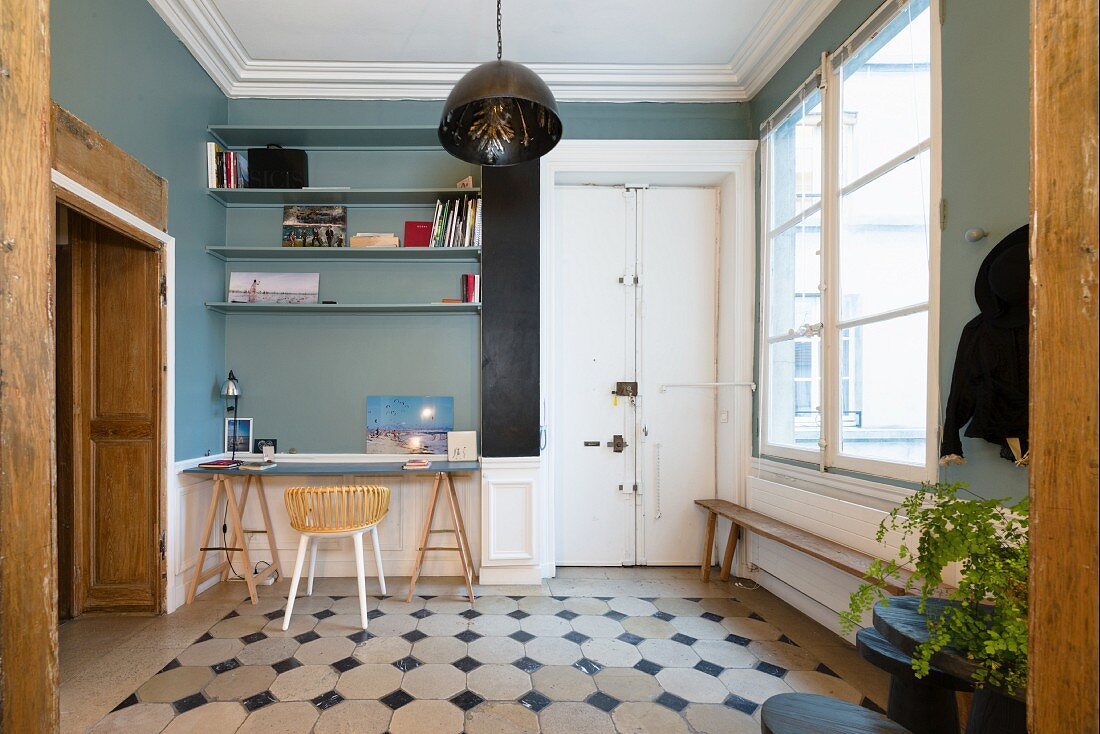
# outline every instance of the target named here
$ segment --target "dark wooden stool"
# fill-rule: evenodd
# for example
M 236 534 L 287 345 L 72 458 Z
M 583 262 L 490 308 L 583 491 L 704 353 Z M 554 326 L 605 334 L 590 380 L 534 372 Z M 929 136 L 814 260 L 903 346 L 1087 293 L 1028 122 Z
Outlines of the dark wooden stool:
M 913 734 L 902 726 L 882 715 L 857 705 L 824 696 L 813 694 L 790 693 L 773 696 L 764 702 L 761 713 L 761 734 Z
M 908 728 L 915 734 L 939 734 L 959 731 L 959 718 L 956 691 L 972 691 L 972 686 L 933 667 L 927 676 L 917 679 L 911 667 L 912 659 L 891 644 L 873 628 L 864 628 L 857 633 L 857 648 L 861 656 L 890 675 L 890 684 L 887 713 L 890 719 Z

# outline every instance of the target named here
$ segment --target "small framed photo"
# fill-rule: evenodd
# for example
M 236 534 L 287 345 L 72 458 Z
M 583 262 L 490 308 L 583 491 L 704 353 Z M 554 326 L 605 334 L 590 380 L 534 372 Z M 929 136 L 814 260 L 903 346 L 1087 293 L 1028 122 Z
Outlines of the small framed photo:
M 453 462 L 474 461 L 478 460 L 477 443 L 477 431 L 452 431 L 447 433 L 447 452 L 448 460 Z
M 256 438 L 253 443 L 253 453 L 262 454 L 265 452 L 265 448 L 269 448 L 272 453 L 277 453 L 277 439 L 271 438 Z
M 225 429 L 224 452 L 248 452 L 252 444 L 252 430 L 253 418 L 228 418 L 225 422 Z

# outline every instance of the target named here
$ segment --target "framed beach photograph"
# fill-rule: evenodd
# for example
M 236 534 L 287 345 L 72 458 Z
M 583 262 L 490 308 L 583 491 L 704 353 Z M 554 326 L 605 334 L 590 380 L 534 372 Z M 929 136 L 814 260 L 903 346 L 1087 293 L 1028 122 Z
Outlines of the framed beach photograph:
M 284 207 L 284 215 L 282 229 L 282 247 L 347 247 L 346 225 L 347 221 L 346 206 L 312 206 L 292 205 Z
M 252 428 L 253 418 L 226 418 L 225 426 L 224 451 L 228 453 L 232 451 L 249 453 L 252 443 Z
M 366 438 L 366 454 L 445 454 L 447 450 L 447 433 L 453 429 L 454 419 L 454 397 L 414 396 L 368 396 L 366 400 L 367 415 Z
M 229 290 L 227 300 L 231 303 L 302 304 L 314 304 L 318 302 L 319 286 L 319 273 L 307 273 L 287 272 L 281 273 L 259 272 L 233 272 L 230 276 Z

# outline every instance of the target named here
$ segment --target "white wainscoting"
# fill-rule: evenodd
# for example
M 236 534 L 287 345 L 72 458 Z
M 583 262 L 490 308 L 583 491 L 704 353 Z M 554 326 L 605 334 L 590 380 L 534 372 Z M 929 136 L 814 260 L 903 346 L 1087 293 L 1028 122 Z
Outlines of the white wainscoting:
M 881 544 L 875 538 L 879 524 L 893 506 L 910 492 L 896 487 L 827 476 L 818 478 L 815 472 L 789 467 L 773 467 L 773 471 L 759 468 L 746 482 L 746 503 L 748 508 L 847 546 L 884 559 L 895 558 L 900 539 L 896 533 L 888 533 Z M 838 612 L 847 609 L 849 596 L 859 585 L 858 579 L 794 549 L 759 536 L 749 535 L 746 556 L 753 569 L 751 578 L 816 621 L 839 634 Z
M 483 458 L 481 482 L 481 522 L 485 530 L 481 537 L 481 561 L 479 576 L 481 584 L 537 584 L 541 582 L 539 524 L 536 520 L 536 508 L 542 507 L 539 480 L 541 473 L 539 457 L 522 458 Z
M 413 474 L 397 476 L 277 476 L 261 474 L 272 518 L 276 547 L 284 572 L 288 575 L 292 572 L 298 543 L 297 533 L 290 527 L 283 499 L 286 487 L 364 484 L 383 484 L 392 490 L 389 514 L 378 529 L 386 576 L 410 576 L 434 478 L 433 474 Z M 213 484 L 209 476 L 178 473 L 203 461 L 205 457 L 178 463 L 168 488 L 179 500 L 178 522 L 169 529 L 168 610 L 173 611 L 184 602 L 200 547 L 207 542 L 200 538 L 209 504 Z M 476 568 L 479 559 L 481 524 L 479 473 L 454 476 Z M 351 577 L 356 573 L 350 538 L 322 541 L 318 555 L 317 574 L 321 577 Z M 295 463 L 324 462 L 354 463 L 404 460 L 404 456 L 297 454 L 276 459 Z M 426 555 L 422 576 L 461 576 L 458 554 L 434 552 Z M 264 535 L 248 535 L 252 563 L 271 560 Z M 247 504 L 244 514 L 244 529 L 262 528 L 259 505 L 253 499 Z M 445 503 L 436 510 L 436 527 L 449 527 L 450 518 Z M 222 556 L 216 553 L 208 553 L 206 567 L 214 566 Z M 373 575 L 373 565 L 368 558 L 367 575 Z M 239 554 L 234 555 L 234 562 L 241 573 Z M 220 530 L 221 517 L 219 513 L 214 530 Z M 217 582 L 212 578 L 200 590 Z M 238 496 L 243 482 L 241 478 L 237 483 Z M 402 593 L 399 588 L 391 587 L 391 593 Z

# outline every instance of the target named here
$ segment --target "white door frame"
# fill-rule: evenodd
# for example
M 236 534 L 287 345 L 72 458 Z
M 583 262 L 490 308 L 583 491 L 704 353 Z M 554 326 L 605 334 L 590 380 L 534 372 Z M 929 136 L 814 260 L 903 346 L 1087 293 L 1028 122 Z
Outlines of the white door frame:
M 175 444 L 176 353 L 175 341 L 175 238 L 56 169 L 51 169 L 52 183 L 100 210 L 135 228 L 163 245 L 165 285 L 165 377 L 162 398 L 163 412 L 161 426 L 165 465 L 162 470 L 159 502 L 166 560 L 165 565 L 167 576 L 163 582 L 161 605 L 165 613 L 171 612 L 179 603 L 173 597 L 175 560 L 173 556 L 174 540 L 173 536 L 179 512 L 178 493 L 168 491 L 168 485 L 173 484 L 176 476 L 174 450 Z
M 544 446 L 540 468 L 541 500 L 538 508 L 541 569 L 544 578 L 556 575 L 554 511 L 559 458 L 554 450 L 557 443 L 558 376 L 554 367 L 560 347 L 556 284 L 559 259 L 555 242 L 556 183 L 579 183 L 588 174 L 601 183 L 672 185 L 709 185 L 718 187 L 721 212 L 719 251 L 718 381 L 750 384 L 753 379 L 756 280 L 755 201 L 757 140 L 565 140 L 541 160 L 540 201 L 540 384 Z M 719 497 L 742 503 L 751 459 L 753 402 L 751 391 L 743 386 L 719 389 L 718 412 L 728 411 L 730 422 L 717 424 L 718 464 L 716 477 Z M 745 574 L 744 563 L 739 563 L 738 574 Z

